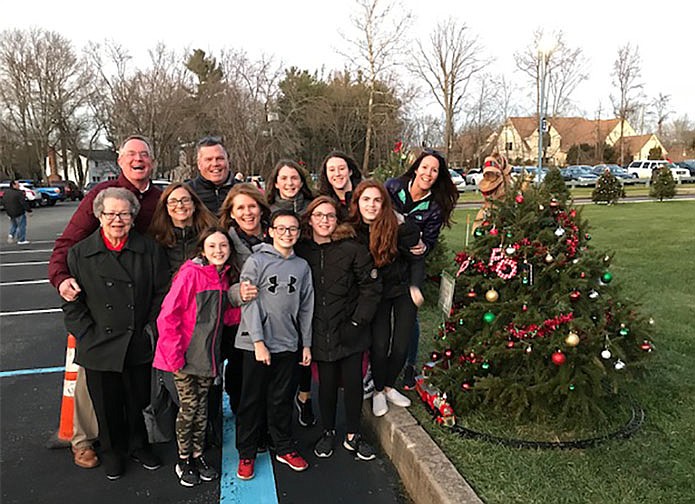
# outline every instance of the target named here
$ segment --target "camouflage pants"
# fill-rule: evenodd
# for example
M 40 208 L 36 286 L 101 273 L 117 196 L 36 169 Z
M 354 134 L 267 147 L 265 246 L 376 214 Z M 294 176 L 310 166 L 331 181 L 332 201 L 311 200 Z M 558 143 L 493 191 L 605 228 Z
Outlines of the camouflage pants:
M 207 423 L 208 393 L 213 381 L 213 377 L 204 377 L 180 373 L 174 373 L 174 380 L 178 394 L 180 406 L 176 421 L 176 433 L 178 449 L 180 457 L 189 456 L 195 453 L 202 453 L 204 449 Z

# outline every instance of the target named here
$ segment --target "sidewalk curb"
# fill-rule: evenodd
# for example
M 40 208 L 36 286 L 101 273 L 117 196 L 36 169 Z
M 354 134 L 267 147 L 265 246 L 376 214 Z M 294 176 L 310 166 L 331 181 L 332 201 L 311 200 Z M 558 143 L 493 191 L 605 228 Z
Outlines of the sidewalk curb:
M 362 418 L 365 426 L 369 429 L 393 463 L 405 487 L 415 504 L 483 504 L 471 487 L 426 432 L 406 409 L 392 406 L 387 414 L 379 418 L 372 415 L 370 400 L 363 402 Z

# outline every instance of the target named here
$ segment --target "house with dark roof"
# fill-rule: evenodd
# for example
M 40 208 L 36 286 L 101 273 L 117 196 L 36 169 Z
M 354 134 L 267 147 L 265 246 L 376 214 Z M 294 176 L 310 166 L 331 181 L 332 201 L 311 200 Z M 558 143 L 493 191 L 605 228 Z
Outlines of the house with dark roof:
M 584 144 L 593 145 L 608 145 L 620 150 L 621 132 L 621 121 L 616 119 L 592 120 L 576 117 L 547 118 L 547 137 L 543 163 L 550 166 L 562 166 L 566 164 L 567 153 L 572 146 Z M 539 127 L 537 117 L 509 117 L 498 132 L 491 136 L 489 146 L 486 150 L 492 151 L 496 150 L 506 155 L 508 159 L 534 160 L 538 158 Z M 647 159 L 650 150 L 656 147 L 660 148 L 666 157 L 667 151 L 655 134 L 638 135 L 627 121 L 623 121 L 622 141 L 626 155 L 626 162 L 637 159 Z

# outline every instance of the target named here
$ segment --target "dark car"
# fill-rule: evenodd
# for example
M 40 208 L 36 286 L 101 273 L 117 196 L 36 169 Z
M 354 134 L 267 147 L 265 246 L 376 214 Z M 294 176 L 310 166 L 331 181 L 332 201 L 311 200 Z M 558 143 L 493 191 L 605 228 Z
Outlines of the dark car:
M 62 199 L 67 200 L 73 200 L 71 201 L 81 200 L 84 196 L 83 192 L 75 182 L 69 180 L 65 181 L 61 180 L 50 183 L 51 186 L 60 188 L 63 195 Z
M 626 169 L 616 164 L 598 164 L 593 166 L 593 171 L 597 176 L 601 176 L 607 168 L 608 168 L 613 176 L 614 176 L 622 182 L 627 184 L 634 183 L 634 178 L 630 175 Z
M 688 169 L 690 173 L 690 177 L 695 177 L 695 159 L 688 159 L 690 160 L 685 160 L 674 163 L 678 166 L 682 168 Z
M 594 185 L 598 177 L 593 171 L 592 167 L 588 165 L 572 165 L 565 168 L 560 169 L 560 173 L 565 181 L 572 181 L 579 185 Z

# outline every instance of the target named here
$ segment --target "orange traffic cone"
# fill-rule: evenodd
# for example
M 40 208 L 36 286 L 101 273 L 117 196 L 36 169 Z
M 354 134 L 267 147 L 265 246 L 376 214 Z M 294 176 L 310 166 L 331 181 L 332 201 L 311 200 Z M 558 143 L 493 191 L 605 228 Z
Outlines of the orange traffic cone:
M 74 399 L 76 382 L 79 368 L 74 362 L 76 343 L 76 339 L 72 334 L 68 334 L 67 343 L 65 367 L 62 404 L 61 405 L 60 424 L 58 434 L 58 439 L 69 442 L 73 438 L 74 432 L 73 417 L 74 419 Z

